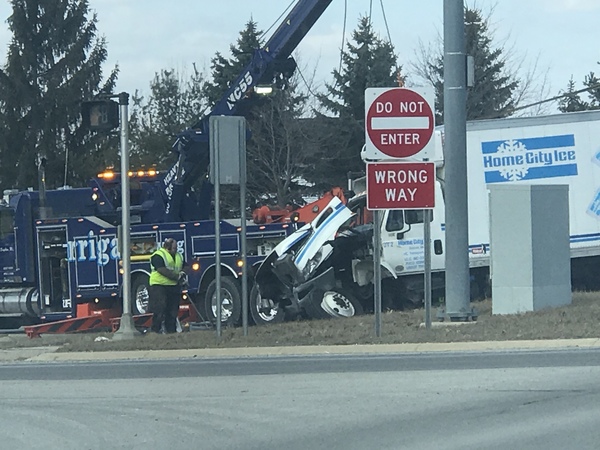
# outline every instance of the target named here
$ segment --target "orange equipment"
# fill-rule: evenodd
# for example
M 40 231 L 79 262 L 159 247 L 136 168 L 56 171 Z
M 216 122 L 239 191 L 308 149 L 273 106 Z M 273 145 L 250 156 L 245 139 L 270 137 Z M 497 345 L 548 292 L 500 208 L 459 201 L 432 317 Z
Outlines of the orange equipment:
M 287 222 L 298 222 L 307 223 L 312 221 L 330 201 L 334 197 L 338 197 L 345 205 L 347 202 L 342 187 L 333 187 L 332 189 L 324 193 L 320 198 L 301 207 L 295 208 L 288 206 L 281 208 L 265 206 L 258 208 L 253 211 L 253 219 L 256 224 Z
M 96 331 L 117 331 L 119 327 L 121 317 L 119 311 L 108 310 L 104 310 L 89 311 L 89 315 L 83 317 L 69 318 L 64 320 L 51 322 L 28 326 L 24 328 L 26 335 L 31 338 L 39 337 L 43 334 L 57 334 Z M 178 317 L 182 325 L 189 322 L 196 322 L 198 318 L 195 308 L 191 308 L 192 303 L 184 301 L 180 304 Z M 150 328 L 152 320 L 152 314 L 133 315 L 134 324 L 136 328 Z

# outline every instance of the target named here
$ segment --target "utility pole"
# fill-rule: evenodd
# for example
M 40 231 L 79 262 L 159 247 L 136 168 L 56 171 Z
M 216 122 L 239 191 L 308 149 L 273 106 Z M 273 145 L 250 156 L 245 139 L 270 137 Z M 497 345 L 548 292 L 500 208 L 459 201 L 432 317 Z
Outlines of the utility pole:
M 119 328 L 114 334 L 113 339 L 120 340 L 131 339 L 141 334 L 136 330 L 131 310 L 131 282 L 130 259 L 130 196 L 129 173 L 129 140 L 128 111 L 129 95 L 123 92 L 119 94 L 120 117 L 121 116 L 120 124 L 121 175 L 121 200 L 122 214 L 120 240 L 121 245 L 120 254 L 123 272 L 122 281 L 123 308 Z
M 119 229 L 119 235 L 122 281 L 123 310 L 119 328 L 114 335 L 115 340 L 129 339 L 141 334 L 136 330 L 131 312 L 131 284 L 130 261 L 130 196 L 129 173 L 129 137 L 128 114 L 129 94 L 123 92 L 117 95 L 109 94 L 101 95 L 93 100 L 82 102 L 82 115 L 83 125 L 92 131 L 103 132 L 109 132 L 120 127 L 121 179 L 121 225 Z M 118 98 L 119 102 L 115 102 L 110 98 Z
M 470 289 L 468 243 L 468 211 L 466 137 L 466 59 L 464 13 L 464 0 L 444 0 L 444 122 L 445 140 L 444 145 L 446 180 L 446 196 L 445 238 L 446 246 L 445 264 L 446 270 L 445 290 L 446 292 L 445 307 L 440 310 L 438 316 L 444 320 L 457 321 L 466 321 L 472 319 L 473 313 L 470 307 Z

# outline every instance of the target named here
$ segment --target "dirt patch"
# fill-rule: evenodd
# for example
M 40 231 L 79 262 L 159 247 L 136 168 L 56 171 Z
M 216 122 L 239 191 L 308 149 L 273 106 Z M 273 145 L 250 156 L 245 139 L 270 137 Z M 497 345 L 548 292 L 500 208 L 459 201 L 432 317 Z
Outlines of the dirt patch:
M 221 338 L 217 339 L 215 330 L 194 330 L 173 335 L 146 334 L 132 340 L 113 341 L 111 333 L 95 333 L 48 335 L 35 339 L 12 335 L 0 337 L 0 349 L 7 348 L 39 346 L 60 346 L 59 351 L 98 351 L 209 348 L 318 345 L 415 343 L 434 342 L 442 343 L 474 341 L 527 340 L 554 339 L 600 338 L 600 293 L 574 293 L 572 304 L 564 307 L 507 316 L 492 315 L 492 304 L 490 300 L 473 303 L 479 314 L 477 321 L 471 323 L 426 329 L 421 326 L 424 321 L 424 310 L 420 309 L 402 312 L 385 312 L 382 317 L 382 338 L 375 338 L 375 320 L 372 314 L 347 319 L 299 321 L 260 327 L 252 326 L 248 328 L 248 336 L 244 336 L 242 328 L 223 328 Z M 433 308 L 434 322 L 437 309 Z

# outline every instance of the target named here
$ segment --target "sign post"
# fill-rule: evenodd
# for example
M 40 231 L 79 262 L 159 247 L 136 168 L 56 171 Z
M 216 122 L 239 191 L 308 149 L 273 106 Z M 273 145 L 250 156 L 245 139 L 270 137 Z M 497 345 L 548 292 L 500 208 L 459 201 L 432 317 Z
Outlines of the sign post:
M 423 209 L 424 231 L 424 292 L 425 314 L 425 321 L 426 329 L 431 329 L 432 284 L 431 277 L 431 209 Z
M 381 337 L 381 221 L 381 209 L 423 209 L 424 227 L 424 254 L 425 264 L 424 271 L 426 322 L 427 329 L 431 328 L 431 292 L 430 209 L 434 207 L 435 195 L 435 163 L 425 162 L 432 159 L 435 151 L 433 139 L 434 126 L 433 101 L 434 97 L 433 88 L 421 88 L 417 90 L 402 88 L 368 88 L 365 92 L 365 146 L 361 156 L 367 163 L 367 208 L 374 211 L 374 288 L 375 332 L 377 337 Z
M 375 210 L 377 219 L 374 225 L 374 237 L 375 241 L 374 276 L 376 277 L 375 292 L 376 333 L 380 332 L 381 325 L 379 321 L 381 304 L 379 297 L 381 293 L 380 282 L 380 271 L 378 267 L 380 261 L 381 232 L 380 209 L 423 209 L 424 237 L 424 278 L 425 322 L 427 330 L 431 328 L 431 234 L 430 225 L 431 217 L 430 210 L 435 204 L 435 164 L 430 162 L 419 163 L 405 162 L 382 162 L 380 163 L 367 163 L 367 209 Z
M 240 184 L 240 200 L 241 222 L 240 232 L 242 281 L 242 319 L 244 336 L 248 335 L 248 283 L 246 221 L 246 205 L 245 201 L 246 191 L 246 123 L 244 117 L 232 116 L 212 116 L 209 118 L 210 136 L 209 146 L 210 152 L 210 176 L 214 186 L 215 204 L 215 244 L 216 314 L 216 331 L 217 339 L 221 339 L 222 313 L 221 266 L 220 202 L 220 184 Z

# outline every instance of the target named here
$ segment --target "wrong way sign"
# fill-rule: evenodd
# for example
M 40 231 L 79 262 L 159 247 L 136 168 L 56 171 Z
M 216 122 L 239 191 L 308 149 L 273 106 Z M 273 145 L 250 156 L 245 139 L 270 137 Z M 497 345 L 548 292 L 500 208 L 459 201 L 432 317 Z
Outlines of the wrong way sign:
M 381 162 L 379 163 L 367 163 L 367 208 L 372 210 L 379 209 L 429 209 L 435 207 L 435 168 L 433 162 Z
M 365 148 L 363 152 L 363 159 L 372 160 L 377 160 L 410 158 L 414 160 L 425 159 L 431 159 L 434 152 L 432 135 L 433 137 L 435 121 L 433 112 L 434 98 L 433 88 L 419 88 L 415 89 L 399 88 L 368 88 L 365 92 Z

